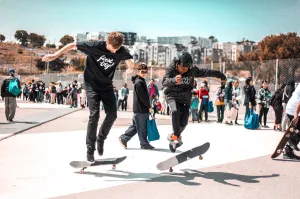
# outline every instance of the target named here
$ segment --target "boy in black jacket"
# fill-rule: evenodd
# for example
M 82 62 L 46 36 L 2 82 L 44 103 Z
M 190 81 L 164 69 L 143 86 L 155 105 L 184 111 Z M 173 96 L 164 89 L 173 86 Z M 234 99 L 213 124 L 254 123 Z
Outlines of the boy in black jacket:
M 147 65 L 143 63 L 139 65 L 138 71 L 138 75 L 132 77 L 132 80 L 134 84 L 133 103 L 133 111 L 134 115 L 133 118 L 132 123 L 128 128 L 125 133 L 119 137 L 119 140 L 122 145 L 126 150 L 127 146 L 127 143 L 137 132 L 139 137 L 141 148 L 144 149 L 154 149 L 154 147 L 150 145 L 147 139 L 147 121 L 149 117 L 149 113 L 151 108 L 150 103 L 150 101 L 148 93 L 147 86 L 144 78 L 147 76 L 148 70 Z
M 175 152 L 178 147 L 182 145 L 181 134 L 185 128 L 188 123 L 189 113 L 189 108 L 191 103 L 192 93 L 194 82 L 194 77 L 214 77 L 221 78 L 222 81 L 226 81 L 226 76 L 222 73 L 218 71 L 206 69 L 200 69 L 193 65 L 193 60 L 191 56 L 187 51 L 178 53 L 173 62 L 167 69 L 164 77 L 162 83 L 166 97 L 166 100 L 169 106 L 172 113 L 172 118 L 173 134 L 168 135 L 168 140 L 170 141 L 169 146 L 171 152 Z

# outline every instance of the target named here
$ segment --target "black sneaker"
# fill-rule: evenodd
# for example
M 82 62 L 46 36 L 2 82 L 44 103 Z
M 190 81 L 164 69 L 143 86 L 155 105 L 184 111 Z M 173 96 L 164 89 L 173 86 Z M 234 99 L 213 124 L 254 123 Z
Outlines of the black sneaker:
M 288 142 L 291 148 L 297 151 L 300 151 L 300 150 L 297 146 L 297 142 L 292 136 L 291 140 L 290 138 Z
M 122 146 L 126 149 L 127 149 L 127 142 L 123 139 L 120 137 L 119 136 L 119 140 Z
M 235 125 L 241 125 L 239 123 L 235 122 Z
M 150 150 L 154 149 L 156 147 L 154 147 L 149 144 L 147 145 L 141 145 L 141 149 Z
M 95 161 L 94 156 L 94 149 L 90 147 L 90 148 L 87 149 L 87 162 L 92 163 L 96 162 Z
M 104 141 L 101 141 L 97 139 L 97 150 L 99 155 L 102 156 L 104 151 L 103 147 L 104 145 Z
M 294 152 L 286 152 L 283 154 L 283 158 L 286 159 L 291 159 L 300 160 L 300 157 L 294 154 Z

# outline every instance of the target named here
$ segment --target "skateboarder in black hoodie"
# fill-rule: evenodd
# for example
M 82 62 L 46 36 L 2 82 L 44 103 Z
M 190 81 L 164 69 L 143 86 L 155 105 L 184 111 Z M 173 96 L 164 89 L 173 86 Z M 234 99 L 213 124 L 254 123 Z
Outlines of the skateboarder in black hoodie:
M 149 117 L 149 112 L 151 109 L 147 86 L 144 78 L 147 76 L 148 71 L 147 64 L 143 63 L 139 65 L 138 70 L 138 75 L 132 77 L 132 80 L 134 84 L 133 103 L 133 111 L 134 115 L 133 118 L 132 123 L 128 128 L 125 133 L 119 137 L 119 140 L 122 145 L 126 150 L 127 146 L 127 143 L 137 132 L 139 137 L 141 148 L 144 149 L 154 149 L 154 147 L 150 145 L 147 139 L 147 121 Z
M 86 140 L 87 150 L 87 161 L 91 163 L 95 161 L 94 158 L 95 145 L 97 141 L 97 150 L 99 155 L 102 156 L 103 152 L 104 141 L 107 137 L 112 126 L 117 117 L 117 109 L 115 96 L 113 88 L 113 79 L 116 68 L 120 62 L 124 59 L 130 70 L 128 72 L 130 73 L 133 67 L 132 57 L 122 44 L 123 44 L 124 38 L 123 34 L 116 32 L 110 32 L 106 41 L 90 42 L 82 42 L 72 43 L 67 45 L 55 53 L 44 56 L 42 61 L 51 61 L 57 58 L 64 53 L 76 48 L 87 55 L 86 66 L 84 72 L 84 81 L 86 88 L 87 101 L 90 113 L 88 123 Z M 98 135 L 97 134 L 97 130 L 100 113 L 100 102 L 102 101 L 105 110 L 106 116 L 100 128 Z
M 193 60 L 191 56 L 188 52 L 180 52 L 174 59 L 172 63 L 167 69 L 164 77 L 162 83 L 166 97 L 166 100 L 170 109 L 172 113 L 172 118 L 173 134 L 168 135 L 169 147 L 172 152 L 175 152 L 178 147 L 182 145 L 182 141 L 181 134 L 185 128 L 188 123 L 189 113 L 189 109 L 191 102 L 193 85 L 194 83 L 194 77 L 214 77 L 221 78 L 222 81 L 226 81 L 226 76 L 222 73 L 218 71 L 206 69 L 200 69 L 193 65 Z

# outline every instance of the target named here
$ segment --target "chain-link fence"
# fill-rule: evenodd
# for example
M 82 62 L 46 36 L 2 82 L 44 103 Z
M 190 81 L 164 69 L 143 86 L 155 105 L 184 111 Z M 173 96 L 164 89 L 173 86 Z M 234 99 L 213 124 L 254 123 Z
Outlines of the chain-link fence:
M 240 80 L 241 87 L 243 86 L 246 78 L 251 76 L 254 80 L 255 87 L 259 89 L 263 80 L 269 81 L 269 89 L 273 92 L 288 80 L 294 78 L 296 82 L 300 82 L 300 59 L 279 59 L 275 60 L 255 61 L 248 61 L 235 63 L 223 62 L 197 65 L 197 67 L 218 70 L 224 72 L 228 78 L 236 79 Z M 26 82 L 29 79 L 35 79 L 44 81 L 46 83 L 61 81 L 66 83 L 71 82 L 75 79 L 82 81 L 82 76 L 78 73 L 55 73 L 43 74 L 34 67 L 33 67 L 30 62 L 21 63 L 23 62 L 13 61 L 14 66 L 18 65 L 17 73 L 21 76 L 22 82 Z M 131 75 L 127 75 L 125 70 L 116 69 L 114 77 L 114 83 L 116 87 L 121 87 L 124 82 L 128 83 L 129 88 L 132 88 Z M 160 89 L 161 87 L 161 82 L 165 72 L 165 68 L 160 68 L 153 66 L 155 67 L 149 67 L 149 73 L 146 80 L 155 79 Z M 196 81 L 200 84 L 200 81 L 207 80 L 213 92 L 221 83 L 214 78 L 197 78 Z M 9 62 L 0 61 L 0 73 L 6 75 L 9 68 L 13 65 Z M 136 71 L 132 74 L 136 74 Z

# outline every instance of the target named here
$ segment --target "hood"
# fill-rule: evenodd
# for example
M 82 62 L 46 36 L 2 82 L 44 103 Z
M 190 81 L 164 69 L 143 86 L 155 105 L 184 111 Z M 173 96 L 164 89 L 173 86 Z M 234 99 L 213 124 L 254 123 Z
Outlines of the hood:
M 293 87 L 291 88 L 295 88 L 295 80 L 293 79 L 291 79 L 287 81 L 286 85 L 289 85 Z
M 134 85 L 136 81 L 140 79 L 140 80 L 145 81 L 145 79 L 137 75 L 133 76 L 132 75 L 131 79 L 133 83 Z

